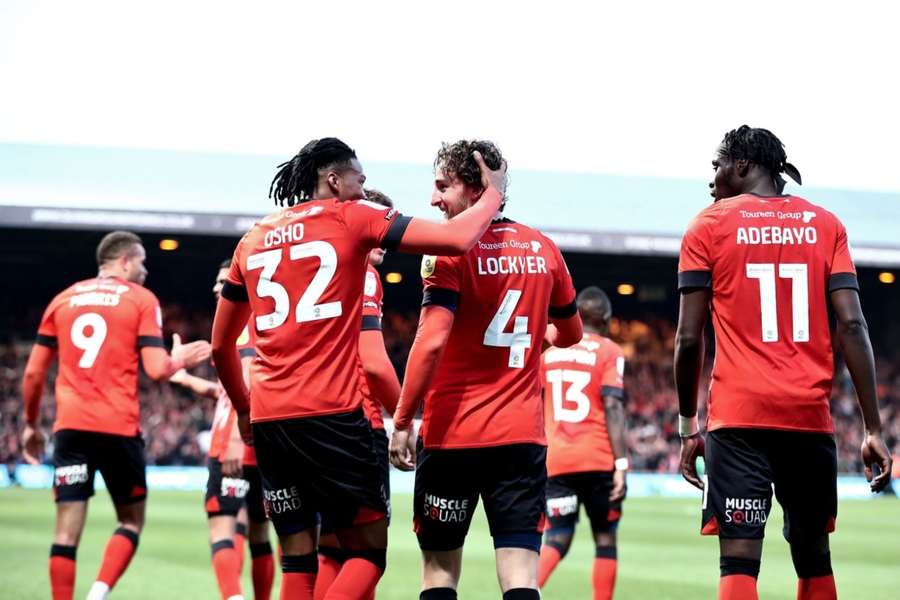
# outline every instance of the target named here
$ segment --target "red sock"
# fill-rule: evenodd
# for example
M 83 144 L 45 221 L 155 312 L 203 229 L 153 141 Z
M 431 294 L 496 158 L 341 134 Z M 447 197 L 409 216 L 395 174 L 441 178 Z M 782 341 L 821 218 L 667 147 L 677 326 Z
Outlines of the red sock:
M 324 600 L 358 600 L 367 598 L 375 592 L 375 588 L 385 570 L 365 558 L 351 557 L 346 560 L 340 572 L 326 593 Z
M 316 577 L 314 600 L 323 600 L 326 594 L 341 570 L 345 557 L 343 551 L 337 548 L 325 547 L 320 547 L 318 554 L 318 573 Z
M 304 573 L 288 572 L 282 574 L 282 579 L 280 596 L 280 600 L 313 600 L 313 596 L 316 579 L 316 573 Z
M 756 586 L 757 582 L 756 578 L 748 575 L 736 574 L 738 575 L 728 575 L 720 578 L 718 594 L 718 600 L 758 600 L 757 590 Z
M 617 569 L 617 558 L 595 558 L 593 566 L 592 578 L 593 596 L 593 600 L 611 600 L 614 592 Z
M 66 546 L 54 544 L 51 548 L 49 563 L 49 572 L 52 594 L 52 600 L 72 600 L 74 592 L 76 568 L 75 558 L 76 554 L 76 546 Z
M 835 600 L 837 597 L 835 583 L 833 574 L 803 579 L 798 579 L 797 600 Z
M 259 544 L 250 544 L 250 551 L 252 559 L 252 564 L 251 569 L 255 600 L 269 600 L 274 580 L 274 560 L 271 547 L 267 541 Z
M 237 571 L 240 577 L 243 569 L 245 547 L 247 532 L 247 526 L 238 522 L 234 537 L 234 547 L 238 560 Z
M 136 551 L 139 538 L 137 533 L 128 529 L 119 527 L 114 533 L 109 540 L 105 548 L 103 560 L 96 580 L 107 584 L 111 590 L 127 568 Z
M 232 540 L 222 540 L 212 544 L 212 563 L 221 597 L 225 600 L 237 595 L 241 595 L 240 574 L 238 568 L 239 560 Z
M 538 578 L 538 588 L 543 588 L 547 580 L 558 564 L 562 559 L 562 555 L 556 547 L 547 545 L 542 545 L 540 552 Z

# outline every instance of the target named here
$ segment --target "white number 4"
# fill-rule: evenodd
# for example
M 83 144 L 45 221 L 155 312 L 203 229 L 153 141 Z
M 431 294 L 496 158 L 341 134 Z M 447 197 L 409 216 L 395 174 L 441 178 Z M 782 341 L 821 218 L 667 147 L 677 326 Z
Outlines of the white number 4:
M 809 336 L 808 265 L 799 263 L 778 264 L 778 277 L 792 280 L 792 308 L 793 342 L 809 342 Z M 779 341 L 775 272 L 775 265 L 771 263 L 746 264 L 746 274 L 748 278 L 759 280 L 760 290 L 762 336 L 763 342 L 772 343 Z
M 515 317 L 513 327 L 513 333 L 504 332 L 517 305 L 522 295 L 522 290 L 508 290 L 497 312 L 492 319 L 484 335 L 483 344 L 486 346 L 511 348 L 508 365 L 511 368 L 523 368 L 525 361 L 525 351 L 531 347 L 532 338 L 528 331 L 528 317 L 524 316 Z

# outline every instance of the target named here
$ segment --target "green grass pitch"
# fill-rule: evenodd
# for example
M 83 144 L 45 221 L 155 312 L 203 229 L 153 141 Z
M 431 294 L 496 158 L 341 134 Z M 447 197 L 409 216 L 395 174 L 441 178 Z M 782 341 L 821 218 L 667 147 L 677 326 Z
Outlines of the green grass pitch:
M 685 599 L 714 598 L 718 575 L 717 545 L 715 539 L 698 536 L 698 502 L 653 498 L 627 500 L 619 535 L 618 599 Z M 167 598 L 218 599 L 210 564 L 201 494 L 189 492 L 154 492 L 150 496 L 146 526 L 136 558 L 111 597 L 134 600 Z M 888 498 L 867 502 L 842 501 L 837 533 L 832 537 L 832 551 L 840 598 L 845 599 L 876 600 L 900 598 L 900 501 Z M 3 543 L 0 597 L 20 600 L 48 598 L 47 559 L 53 524 L 53 507 L 49 490 L 33 491 L 0 489 L 0 537 Z M 411 495 L 395 495 L 387 573 L 378 588 L 379 600 L 417 599 L 419 587 L 420 561 L 415 539 L 410 530 Z M 479 509 L 468 538 L 459 597 L 466 600 L 499 598 L 491 544 L 483 514 Z M 588 529 L 582 526 L 570 553 L 551 578 L 542 596 L 549 600 L 590 598 L 590 573 L 593 550 Z M 76 598 L 83 598 L 98 569 L 101 551 L 115 524 L 108 496 L 101 490 L 92 501 L 87 527 L 79 550 Z M 794 599 L 795 581 L 787 547 L 780 534 L 781 514 L 777 507 L 771 516 L 759 585 L 762 599 Z M 243 585 L 249 599 L 253 594 L 246 565 Z

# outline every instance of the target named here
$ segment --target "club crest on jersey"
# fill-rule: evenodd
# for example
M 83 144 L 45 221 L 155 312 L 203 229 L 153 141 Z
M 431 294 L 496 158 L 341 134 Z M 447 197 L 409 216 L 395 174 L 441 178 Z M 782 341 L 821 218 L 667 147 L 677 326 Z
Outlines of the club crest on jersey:
M 420 274 L 423 279 L 430 277 L 434 273 L 436 265 L 436 256 L 424 255 L 422 259 Z
M 530 243 L 532 252 L 537 253 L 539 252 L 542 246 L 543 245 L 539 242 L 535 241 L 531 241 Z
M 812 219 L 816 217 L 816 213 L 812 211 L 803 211 L 803 213 L 802 218 L 803 222 L 807 224 L 811 222 Z

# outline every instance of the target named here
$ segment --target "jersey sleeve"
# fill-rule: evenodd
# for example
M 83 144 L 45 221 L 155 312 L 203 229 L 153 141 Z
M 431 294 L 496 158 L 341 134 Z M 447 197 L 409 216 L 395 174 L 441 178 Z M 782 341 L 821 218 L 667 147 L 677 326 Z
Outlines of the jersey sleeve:
M 855 267 L 850 252 L 848 239 L 845 227 L 840 221 L 837 221 L 837 228 L 834 252 L 831 261 L 831 269 L 829 275 L 829 292 L 841 289 L 854 289 L 859 290 Z
M 454 312 L 458 305 L 460 294 L 460 266 L 458 257 L 429 256 L 427 255 L 422 258 L 421 273 L 423 281 L 423 306 L 434 305 L 442 306 Z
M 711 224 L 708 217 L 701 213 L 692 221 L 682 239 L 678 269 L 678 290 L 694 288 L 712 287 Z
M 376 330 L 381 330 L 382 306 L 380 281 L 377 273 L 372 270 L 367 270 L 363 294 L 362 317 L 361 331 Z
M 54 317 L 55 312 L 55 308 L 57 304 L 55 299 L 49 304 L 45 310 L 40 324 L 35 342 L 40 345 L 42 345 L 52 349 L 56 349 L 58 344 L 57 337 L 57 329 Z
M 601 394 L 603 397 L 612 396 L 624 401 L 624 380 L 625 358 L 620 348 L 616 345 L 615 350 L 609 360 L 604 363 L 601 375 Z
M 548 311 L 549 318 L 562 319 L 571 317 L 577 313 L 577 308 L 575 300 L 576 295 L 572 279 L 566 263 L 558 247 L 549 238 L 545 238 L 545 243 L 549 244 L 555 256 L 557 267 L 554 273 L 554 279 Z
M 241 265 L 245 236 L 238 244 L 234 252 L 229 270 L 221 292 L 222 297 L 233 302 L 248 302 L 249 299 L 243 274 L 241 270 Z
M 153 293 L 144 288 L 139 308 L 138 343 L 138 347 L 154 347 L 165 348 L 162 331 L 162 315 L 160 305 L 158 300 Z
M 411 219 L 400 214 L 396 209 L 390 208 L 366 200 L 345 203 L 343 218 L 352 236 L 366 249 L 380 247 L 390 250 L 396 250 Z

